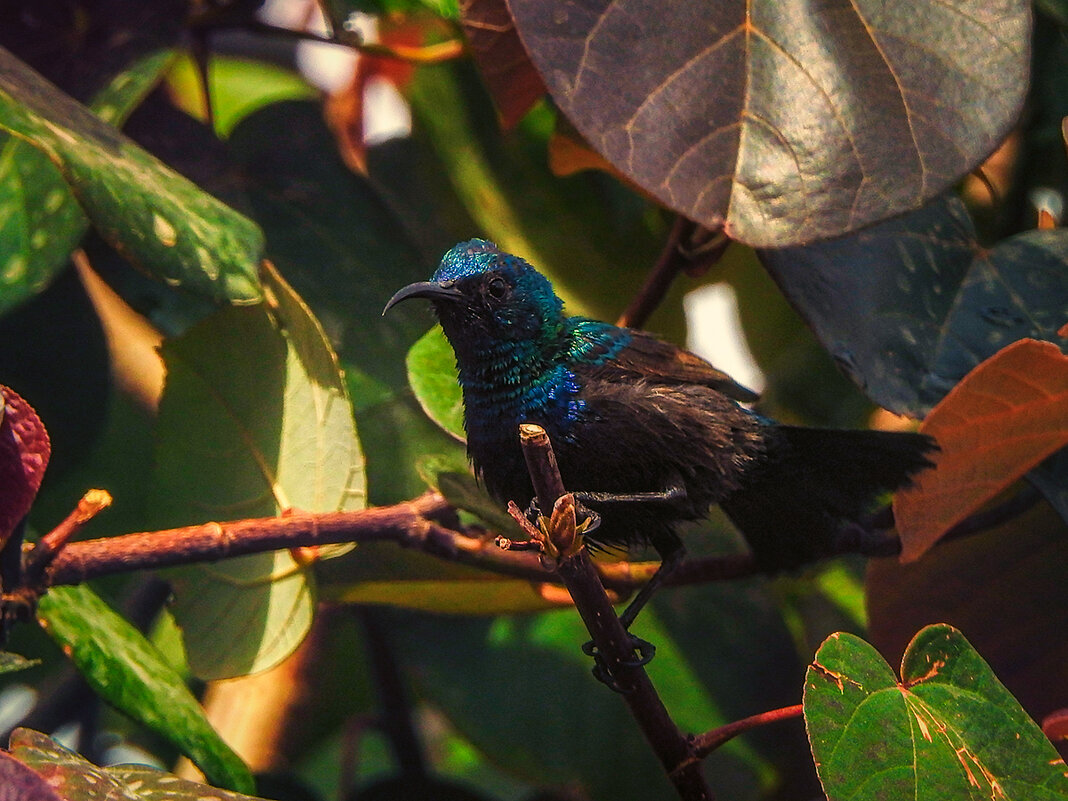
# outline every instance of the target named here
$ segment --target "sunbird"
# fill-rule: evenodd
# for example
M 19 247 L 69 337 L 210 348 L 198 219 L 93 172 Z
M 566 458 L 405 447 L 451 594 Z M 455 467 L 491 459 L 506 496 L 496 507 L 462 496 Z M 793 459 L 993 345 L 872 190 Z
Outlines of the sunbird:
M 914 473 L 931 465 L 927 455 L 937 446 L 930 437 L 917 433 L 809 428 L 781 424 L 744 406 L 758 397 L 698 356 L 642 331 L 566 314 L 550 282 L 530 264 L 482 239 L 471 239 L 448 250 L 430 281 L 403 286 L 388 302 L 383 312 L 413 297 L 429 300 L 453 349 L 462 390 L 468 454 L 483 485 L 497 500 L 529 504 L 534 494 L 520 446 L 518 425 L 527 421 L 541 425 L 551 439 L 565 487 L 601 520 L 586 539 L 596 546 L 611 548 L 651 545 L 661 557 L 660 578 L 681 561 L 686 550 L 676 528 L 681 522 L 703 519 L 717 503 L 744 536 L 760 569 L 769 572 L 792 568 L 837 552 L 864 551 L 869 517 L 881 495 L 907 485 Z M 638 611 L 623 613 L 627 626 Z

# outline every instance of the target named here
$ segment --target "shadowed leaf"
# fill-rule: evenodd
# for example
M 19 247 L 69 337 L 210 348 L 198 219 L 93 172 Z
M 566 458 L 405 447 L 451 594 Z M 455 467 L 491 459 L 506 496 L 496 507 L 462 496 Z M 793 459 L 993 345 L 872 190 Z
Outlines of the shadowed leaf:
M 903 797 L 944 801 L 996 798 L 1046 801 L 1068 798 L 1068 774 L 1050 743 L 958 630 L 944 624 L 926 627 L 916 635 L 902 659 L 900 683 L 876 649 L 853 635 L 838 632 L 823 643 L 806 675 L 804 699 L 805 717 L 817 770 L 829 801 L 874 801 Z
M 517 32 L 506 0 L 462 0 L 460 7 L 461 23 L 475 59 L 500 114 L 502 127 L 507 130 L 514 128 L 534 103 L 547 92 L 541 77 L 528 57 Z
M 62 799 L 44 779 L 32 769 L 7 753 L 0 752 L 0 801 L 70 801 L 70 799 Z
M 759 251 L 760 259 L 847 375 L 875 402 L 902 415 L 922 416 L 971 369 L 1009 343 L 1025 337 L 1054 340 L 1068 316 L 1068 230 L 1033 231 L 1004 240 L 990 250 L 980 247 L 972 221 L 960 199 L 947 195 L 916 212 L 835 240 L 810 246 Z
M 934 437 L 942 450 L 932 455 L 936 468 L 918 473 L 912 486 L 898 492 L 894 500 L 894 511 L 903 546 L 902 560 L 908 562 L 919 558 L 953 525 L 968 516 L 1048 456 L 1068 445 L 1068 359 L 1054 344 L 1022 339 L 999 352 L 967 375 L 926 418 L 920 430 Z
M 714 2 L 666 4 L 652 0 L 510 0 L 519 34 L 554 98 L 590 144 L 630 178 L 673 209 L 712 229 L 724 224 L 730 237 L 759 246 L 782 246 L 836 235 L 923 204 L 979 164 L 1009 131 L 1023 103 L 1029 59 L 1029 7 L 1019 0 L 970 0 L 956 4 L 852 2 Z
M 0 506 L 0 548 L 5 543 L 16 525 L 24 518 L 33 504 L 42 481 L 51 453 L 51 444 L 44 425 L 32 407 L 9 387 L 0 386 Z

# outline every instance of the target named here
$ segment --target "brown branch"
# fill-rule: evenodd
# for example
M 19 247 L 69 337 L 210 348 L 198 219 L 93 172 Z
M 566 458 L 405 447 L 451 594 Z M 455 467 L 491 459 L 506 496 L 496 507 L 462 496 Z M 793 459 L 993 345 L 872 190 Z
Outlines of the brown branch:
M 641 327 L 663 300 L 676 276 L 685 266 L 680 256 L 680 246 L 682 241 L 695 227 L 694 223 L 680 215 L 676 219 L 664 248 L 642 287 L 615 324 L 622 327 Z
M 44 571 L 64 548 L 72 536 L 112 502 L 110 494 L 106 490 L 92 489 L 87 491 L 79 501 L 75 509 L 55 528 L 43 536 L 26 557 L 25 574 L 27 583 L 34 584 Z
M 567 494 L 562 482 L 548 436 L 538 425 L 520 425 L 520 437 L 528 469 L 541 509 L 554 508 L 553 522 L 550 526 L 550 539 L 560 553 L 557 568 L 593 640 L 599 656 L 680 796 L 686 800 L 709 799 L 713 797 L 687 739 L 680 732 L 668 713 L 642 666 L 636 663 L 633 641 L 618 619 L 585 548 L 568 541 L 575 534 L 573 498 Z
M 797 717 L 803 715 L 803 706 L 799 704 L 758 714 L 724 725 L 692 739 L 692 746 L 695 758 L 699 759 L 703 758 L 737 735 L 757 727 L 772 723 Z

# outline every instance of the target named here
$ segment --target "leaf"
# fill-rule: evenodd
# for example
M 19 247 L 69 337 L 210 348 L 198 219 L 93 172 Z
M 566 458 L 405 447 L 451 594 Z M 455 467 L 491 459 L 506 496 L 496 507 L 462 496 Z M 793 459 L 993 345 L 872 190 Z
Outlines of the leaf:
M 169 373 L 160 410 L 158 469 L 155 488 L 166 525 L 277 514 L 289 508 L 310 511 L 355 510 L 367 505 L 364 463 L 340 366 L 317 321 L 280 275 L 268 264 L 262 277 L 277 324 L 263 308 L 235 309 L 215 315 L 162 348 Z M 221 678 L 267 669 L 289 655 L 307 633 L 315 606 L 311 572 L 287 551 L 277 551 L 175 572 L 176 602 L 172 610 L 181 627 L 192 671 L 202 678 Z
M 500 114 L 502 127 L 506 130 L 513 129 L 530 109 L 547 91 L 542 79 L 524 50 L 505 0 L 463 0 L 460 4 L 460 20 L 470 48 Z
M 30 659 L 15 653 L 4 651 L 0 651 L 0 675 L 10 673 L 21 671 L 35 666 L 41 662 L 37 659 Z
M 902 415 L 922 416 L 971 369 L 1010 342 L 1027 337 L 1056 341 L 1058 329 L 1068 317 L 1068 230 L 1033 231 L 1006 239 L 991 249 L 981 248 L 969 213 L 959 199 L 948 194 L 916 212 L 835 240 L 801 247 L 759 251 L 761 261 L 847 375 L 875 402 Z
M 888 659 L 899 659 L 914 633 L 924 625 L 944 621 L 963 631 L 1029 713 L 1038 719 L 1064 704 L 1064 687 L 1068 686 L 1068 639 L 1063 636 L 1068 626 L 1068 544 L 1063 521 L 1048 505 L 1039 503 L 1029 511 L 991 529 L 964 538 L 944 541 L 916 562 L 905 565 L 894 559 L 873 559 L 868 562 L 866 589 L 870 639 Z
M 1025 799 L 1031 801 L 1068 798 L 1068 775 L 1054 748 L 958 630 L 946 625 L 933 625 L 918 632 L 902 659 L 900 683 L 876 649 L 851 634 L 840 633 L 830 636 L 819 649 L 806 675 L 804 699 L 805 717 L 817 770 L 829 801 L 908 798 L 947 801 L 983 798 Z
M 60 170 L 89 218 L 102 237 L 131 261 L 160 280 L 204 294 L 218 302 L 251 302 L 261 297 L 255 272 L 263 247 L 263 234 L 256 225 L 169 169 L 43 79 L 8 52 L 0 48 L 0 126 L 42 150 Z
M 69 799 L 62 799 L 46 781 L 29 767 L 8 754 L 0 751 L 0 800 L 5 801 L 69 801 Z
M 444 430 L 461 441 L 466 441 L 462 392 L 457 379 L 454 353 L 440 326 L 434 326 L 409 349 L 406 361 L 409 383 L 420 405 L 429 417 Z
M 631 179 L 673 209 L 712 229 L 724 225 L 730 237 L 759 246 L 782 246 L 837 235 L 921 205 L 979 164 L 1009 131 L 1023 105 L 1029 56 L 1029 11 L 1026 2 L 969 0 L 955 5 L 833 2 L 816 7 L 799 0 L 668 5 L 654 0 L 510 0 L 518 32 L 557 104 L 597 150 Z
M 60 646 L 95 692 L 113 706 L 167 740 L 198 765 L 212 783 L 246 792 L 254 789 L 254 782 L 246 766 L 217 735 L 205 717 L 202 709 L 181 678 L 141 634 L 107 605 L 86 585 L 53 588 L 41 598 L 38 608 L 38 618 L 43 628 Z
M 64 180 L 45 153 L 17 138 L 0 134 L 0 235 L 0 315 L 40 292 L 67 265 L 69 255 L 86 231 L 88 223 Z M 171 57 L 170 51 L 159 51 L 144 58 L 118 73 L 90 104 L 90 108 L 113 125 L 120 125 L 156 81 Z
M 932 456 L 936 468 L 918 473 L 912 486 L 895 494 L 894 511 L 903 546 L 901 559 L 906 562 L 917 560 L 948 530 L 1053 453 L 1068 445 L 1068 359 L 1054 344 L 1023 339 L 1008 346 L 969 373 L 927 417 L 920 431 L 934 437 L 942 450 Z
M 0 548 L 4 545 L 14 529 L 30 510 L 38 493 L 51 453 L 51 444 L 47 431 L 34 409 L 10 388 L 0 385 L 0 485 L 3 489 L 0 499 Z
M 24 728 L 18 728 L 12 733 L 10 747 L 12 754 L 59 791 L 65 801 L 97 801 L 101 799 L 129 801 L 201 801 L 210 798 L 220 801 L 254 801 L 253 797 L 191 781 L 143 765 L 116 765 L 105 768 L 100 768 L 58 744 L 44 734 Z

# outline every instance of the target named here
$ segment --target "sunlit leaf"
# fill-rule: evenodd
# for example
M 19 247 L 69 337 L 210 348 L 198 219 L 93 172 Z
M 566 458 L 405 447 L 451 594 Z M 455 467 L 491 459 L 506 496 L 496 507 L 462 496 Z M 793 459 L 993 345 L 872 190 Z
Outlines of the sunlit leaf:
M 446 431 L 461 441 L 465 441 L 462 393 L 456 377 L 455 358 L 452 349 L 439 326 L 435 326 L 413 345 L 407 356 L 408 379 L 418 401 L 427 415 Z
M 1048 456 L 1068 445 L 1068 359 L 1054 344 L 1032 340 L 1014 342 L 968 374 L 925 419 L 921 431 L 934 437 L 942 450 L 931 455 L 936 467 L 917 474 L 913 486 L 896 493 L 893 509 L 903 544 L 902 560 L 908 562 L 919 558 L 951 527 L 984 504 Z
M 903 657 L 899 683 L 890 667 L 873 647 L 851 634 L 833 634 L 818 651 L 806 676 L 804 701 L 806 722 L 817 769 L 829 801 L 903 798 L 945 801 L 997 798 L 1037 801 L 1068 798 L 1068 774 L 1052 745 L 957 629 L 937 624 L 918 633 Z
M 205 717 L 202 709 L 182 679 L 140 633 L 106 604 L 86 585 L 52 588 L 40 601 L 38 612 L 40 623 L 74 663 L 94 691 L 118 709 L 169 741 L 199 766 L 213 783 L 243 791 L 251 791 L 255 786 L 246 766 L 217 735 Z
M 97 117 L 52 86 L 5 50 L 0 49 L 0 126 L 43 151 L 60 170 L 88 217 L 103 238 L 138 266 L 167 283 L 197 291 L 217 301 L 246 302 L 259 299 L 260 293 L 255 273 L 263 246 L 263 234 L 257 226 L 157 161 Z
M 1021 0 L 971 0 L 948 7 L 937 3 L 834 2 L 815 6 L 802 2 L 661 3 L 654 0 L 510 0 L 520 38 L 560 107 L 589 142 L 630 178 L 672 208 L 709 227 L 724 225 L 732 237 L 758 246 L 780 246 L 836 235 L 923 204 L 979 164 L 1009 131 L 1023 104 L 1029 60 L 1029 7 Z

